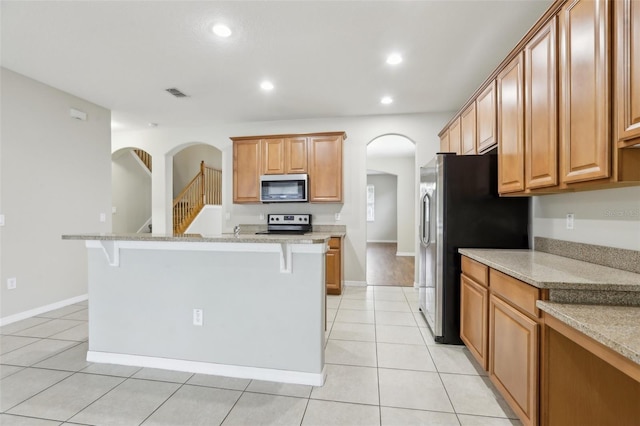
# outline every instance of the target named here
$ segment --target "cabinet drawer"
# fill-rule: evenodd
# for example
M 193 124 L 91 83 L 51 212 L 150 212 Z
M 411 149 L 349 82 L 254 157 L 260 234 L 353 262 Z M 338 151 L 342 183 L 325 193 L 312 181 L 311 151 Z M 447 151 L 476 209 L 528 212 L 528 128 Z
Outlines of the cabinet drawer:
M 328 243 L 329 248 L 332 249 L 339 249 L 341 245 L 341 238 L 337 237 L 331 237 Z
M 540 312 L 536 305 L 536 301 L 540 299 L 541 293 L 539 289 L 502 273 L 490 268 L 490 280 L 492 293 L 498 294 L 509 303 L 517 307 L 526 313 L 534 317 L 540 317 Z
M 462 272 L 467 276 L 471 278 L 480 284 L 486 287 L 489 285 L 489 280 L 488 282 L 489 274 L 489 269 L 487 266 L 480 263 L 465 256 L 462 256 L 461 261 Z

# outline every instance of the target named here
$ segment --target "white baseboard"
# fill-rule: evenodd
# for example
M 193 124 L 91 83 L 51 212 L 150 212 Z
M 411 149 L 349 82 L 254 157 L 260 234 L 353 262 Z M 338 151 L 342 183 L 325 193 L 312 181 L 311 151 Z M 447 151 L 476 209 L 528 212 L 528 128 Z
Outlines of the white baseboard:
M 408 256 L 415 257 L 415 252 L 396 252 L 396 256 Z
M 321 373 L 313 373 L 273 369 L 222 364 L 155 357 L 124 354 L 93 351 L 87 351 L 87 362 L 103 363 L 142 367 L 154 368 L 195 373 L 250 379 L 316 386 L 323 386 L 326 375 L 326 366 Z
M 367 285 L 366 281 L 346 281 L 345 279 L 344 284 L 346 286 L 365 286 Z
M 5 317 L 0 319 L 0 326 L 6 325 L 29 318 L 40 314 L 64 307 L 70 305 L 84 301 L 88 299 L 88 294 L 83 295 L 71 298 L 33 309 L 16 314 Z

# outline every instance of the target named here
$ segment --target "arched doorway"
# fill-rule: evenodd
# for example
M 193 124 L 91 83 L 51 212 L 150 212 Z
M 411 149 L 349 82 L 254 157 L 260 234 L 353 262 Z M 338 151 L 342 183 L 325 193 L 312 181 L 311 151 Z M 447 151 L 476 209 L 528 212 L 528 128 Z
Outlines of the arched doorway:
M 367 146 L 367 235 L 366 280 L 369 285 L 413 286 L 414 282 L 415 234 L 414 230 L 415 214 L 415 143 L 403 135 L 387 134 L 374 138 Z
M 129 147 L 115 151 L 112 155 L 112 232 L 117 233 L 151 233 L 151 208 L 152 186 L 151 178 L 152 172 L 152 158 L 145 150 Z
M 217 234 L 221 232 L 222 226 L 222 152 L 217 148 L 207 144 L 195 143 L 186 146 L 173 154 L 172 161 L 173 224 L 174 233 L 184 233 Z

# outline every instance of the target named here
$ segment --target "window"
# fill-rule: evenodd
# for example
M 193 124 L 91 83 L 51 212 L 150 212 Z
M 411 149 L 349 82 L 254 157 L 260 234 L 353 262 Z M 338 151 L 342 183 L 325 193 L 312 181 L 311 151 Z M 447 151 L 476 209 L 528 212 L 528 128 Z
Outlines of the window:
M 367 221 L 369 222 L 373 222 L 375 218 L 374 211 L 375 213 L 375 192 L 374 185 L 367 185 Z

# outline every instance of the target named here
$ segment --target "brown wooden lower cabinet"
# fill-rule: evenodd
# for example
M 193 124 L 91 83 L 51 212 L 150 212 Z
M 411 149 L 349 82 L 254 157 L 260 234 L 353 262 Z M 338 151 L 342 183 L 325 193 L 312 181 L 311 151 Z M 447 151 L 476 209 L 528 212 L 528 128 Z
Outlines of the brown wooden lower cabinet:
M 572 328 L 545 314 L 544 323 L 541 406 L 541 424 L 553 426 L 588 425 L 608 426 L 635 425 L 640 424 L 640 366 L 625 358 Z
M 464 274 L 461 277 L 461 311 L 460 334 L 461 339 L 469 349 L 471 353 L 481 365 L 485 371 L 488 369 L 488 359 L 487 355 L 488 339 L 488 313 L 489 290 Z
M 490 379 L 509 405 L 525 425 L 539 425 L 539 376 L 540 332 L 541 328 L 540 311 L 535 307 L 536 300 L 548 298 L 546 292 L 504 274 L 478 262 L 463 256 L 462 260 L 461 291 L 461 337 L 472 354 L 489 374 Z
M 540 325 L 535 321 L 498 297 L 492 294 L 490 298 L 489 307 L 490 338 L 489 349 L 489 377 L 521 419 L 524 425 L 538 425 L 538 387 L 539 333 Z
M 326 269 L 325 273 L 326 285 L 326 290 L 327 294 L 336 295 L 340 295 L 342 287 L 342 267 L 341 244 L 341 237 L 331 237 L 328 244 L 329 248 L 326 254 Z

